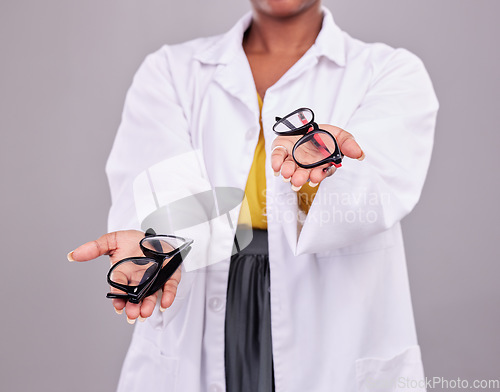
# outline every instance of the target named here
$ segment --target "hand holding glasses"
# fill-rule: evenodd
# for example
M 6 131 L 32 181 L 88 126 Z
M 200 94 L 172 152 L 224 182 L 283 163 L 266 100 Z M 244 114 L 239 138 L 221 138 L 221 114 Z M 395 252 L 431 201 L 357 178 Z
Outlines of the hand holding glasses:
M 191 249 L 192 240 L 171 235 L 157 235 L 151 228 L 146 232 L 146 236 L 140 241 L 140 247 L 145 257 L 130 257 L 119 261 L 112 266 L 108 273 L 107 278 L 109 284 L 112 288 L 110 293 L 107 294 L 107 298 L 120 299 L 133 303 L 138 304 L 146 297 L 153 294 L 161 288 L 174 273 L 188 254 Z
M 325 130 L 319 129 L 318 125 L 314 120 L 314 114 L 312 110 L 307 108 L 300 108 L 282 118 L 276 117 L 276 122 L 273 127 L 273 131 L 280 136 L 290 136 L 303 135 L 295 144 L 292 151 L 292 156 L 297 165 L 308 170 L 326 164 L 332 165 L 337 168 L 341 166 L 343 155 L 334 136 Z M 324 168 L 324 172 L 329 168 Z

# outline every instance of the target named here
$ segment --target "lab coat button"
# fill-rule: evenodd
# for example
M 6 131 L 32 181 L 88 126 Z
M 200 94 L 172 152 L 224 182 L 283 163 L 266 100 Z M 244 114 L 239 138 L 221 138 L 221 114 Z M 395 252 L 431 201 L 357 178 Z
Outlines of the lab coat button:
M 218 297 L 211 297 L 209 301 L 209 307 L 212 311 L 217 312 L 223 309 L 223 301 Z
M 222 392 L 222 387 L 220 385 L 216 384 L 211 384 L 209 387 L 209 392 Z

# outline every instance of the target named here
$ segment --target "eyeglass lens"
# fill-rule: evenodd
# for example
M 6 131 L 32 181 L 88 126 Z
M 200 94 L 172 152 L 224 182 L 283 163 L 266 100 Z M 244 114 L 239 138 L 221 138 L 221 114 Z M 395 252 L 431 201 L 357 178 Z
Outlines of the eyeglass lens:
M 150 236 L 143 239 L 141 243 L 144 248 L 154 251 L 158 253 L 168 253 L 174 250 L 180 248 L 184 244 L 184 240 L 172 237 L 156 236 Z
M 303 109 L 288 116 L 283 118 L 274 126 L 274 130 L 279 133 L 285 133 L 296 129 L 302 127 L 307 124 L 313 120 L 313 112 L 309 109 Z
M 317 163 L 331 156 L 335 152 L 336 148 L 335 142 L 333 136 L 326 132 L 315 132 L 315 133 L 307 135 L 299 141 L 294 152 L 294 158 L 299 164 L 308 165 Z
M 148 280 L 157 272 L 160 265 L 153 260 L 146 258 L 138 258 L 136 259 L 131 259 L 120 263 L 111 271 L 110 280 L 119 284 L 131 286 L 138 286 Z M 124 294 L 124 292 L 115 288 L 111 288 L 113 293 Z

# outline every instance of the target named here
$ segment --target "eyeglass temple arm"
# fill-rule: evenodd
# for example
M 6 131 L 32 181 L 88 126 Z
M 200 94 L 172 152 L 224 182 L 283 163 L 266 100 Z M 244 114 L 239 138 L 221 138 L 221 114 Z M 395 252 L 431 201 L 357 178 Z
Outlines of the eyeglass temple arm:
M 321 153 L 325 158 L 329 156 L 330 156 L 330 154 L 327 147 L 321 139 L 319 135 L 315 134 L 311 140 L 316 147 L 318 148 Z M 342 166 L 342 163 L 338 163 L 332 162 L 329 164 L 332 165 L 336 167 L 337 168 Z M 336 149 L 338 149 L 341 155 L 342 157 L 343 155 L 337 145 L 337 143 L 335 143 L 336 145 Z M 333 134 L 332 137 L 334 137 Z
M 324 157 L 326 157 L 330 156 L 330 154 L 327 147 L 321 138 L 318 134 L 314 134 L 312 140 L 312 141 L 315 145 L 320 151 Z M 308 123 L 305 117 L 301 116 L 301 121 L 302 121 L 304 125 Z M 336 167 L 340 167 L 343 165 L 341 164 L 332 163 L 330 163 Z M 308 132 L 314 129 L 315 128 L 311 127 Z
M 170 259 L 167 264 L 161 270 L 155 281 L 146 294 L 148 296 L 154 293 L 160 289 L 174 273 L 191 250 L 191 246 L 188 246 Z
M 323 156 L 328 157 L 330 154 L 327 147 L 321 138 L 318 134 L 314 134 L 312 140 L 313 144 L 318 148 Z M 304 125 L 307 124 L 307 120 L 303 115 L 299 115 L 299 116 L 301 120 Z M 307 131 L 309 132 L 313 130 L 314 128 L 312 125 L 311 128 Z
M 145 236 L 155 236 L 156 234 L 155 230 L 152 228 L 148 228 L 145 233 Z
M 110 292 L 106 294 L 106 298 L 115 299 L 124 299 L 125 301 L 130 297 L 126 294 L 114 293 Z
M 290 129 L 294 129 L 296 128 L 291 122 L 286 119 L 284 119 L 280 117 L 275 117 L 275 119 L 277 122 L 280 121 Z
M 156 271 L 157 265 L 154 264 L 147 268 L 142 277 L 140 282 L 139 282 L 138 286 L 142 284 L 148 280 Z

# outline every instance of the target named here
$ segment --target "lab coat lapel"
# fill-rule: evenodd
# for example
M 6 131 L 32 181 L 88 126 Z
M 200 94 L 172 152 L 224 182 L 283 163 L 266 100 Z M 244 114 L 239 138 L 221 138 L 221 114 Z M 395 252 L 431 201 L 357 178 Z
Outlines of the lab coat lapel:
M 224 65 L 219 66 L 214 76 L 214 81 L 218 83 L 225 91 L 238 100 L 254 114 L 259 112 L 259 110 L 256 89 L 251 70 L 245 54 L 242 48 L 229 63 Z
M 251 11 L 240 19 L 232 29 L 220 37 L 216 43 L 195 55 L 195 58 L 204 64 L 215 65 L 217 68 L 213 76 L 213 80 L 223 88 L 226 92 L 239 101 L 253 113 L 259 113 L 258 102 L 256 96 L 256 89 L 250 66 L 242 46 L 243 37 L 252 20 Z

